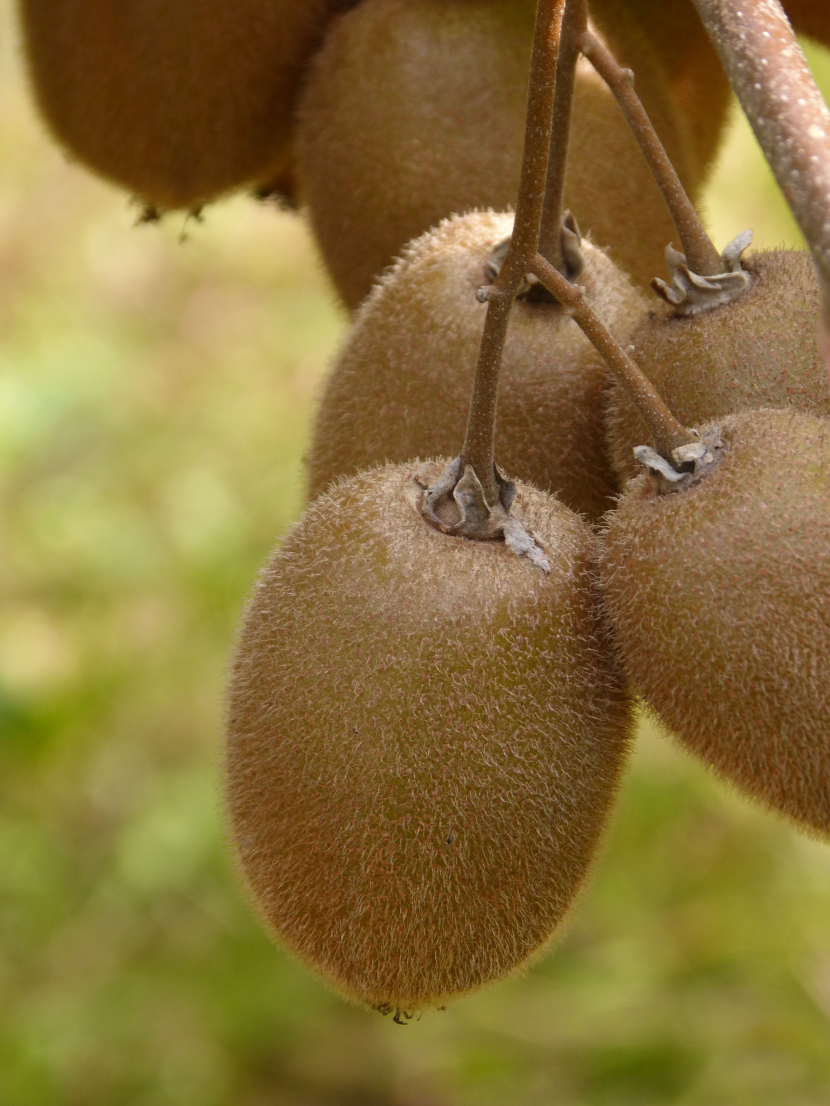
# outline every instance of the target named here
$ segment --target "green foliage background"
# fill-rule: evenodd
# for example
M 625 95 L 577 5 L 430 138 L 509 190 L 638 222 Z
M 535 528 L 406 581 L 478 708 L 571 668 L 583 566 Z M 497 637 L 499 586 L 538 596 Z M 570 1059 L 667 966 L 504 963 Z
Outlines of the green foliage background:
M 23 83 L 8 0 L 0 0 L 0 1021 L 0 1101 L 5 1106 L 495 1106 L 819 1105 L 830 1093 L 830 852 L 740 801 L 646 725 L 595 882 L 560 948 L 528 974 L 403 1028 L 344 1004 L 269 942 L 248 907 L 223 837 L 220 778 L 223 683 L 236 620 L 257 568 L 302 504 L 302 455 L 313 399 L 344 327 L 299 219 L 238 199 L 210 210 L 203 226 L 174 217 L 162 226 L 137 228 L 124 197 L 65 161 L 38 124 Z M 752 224 L 762 245 L 793 244 L 796 234 L 745 127 L 737 116 L 706 205 L 718 244 Z M 817 72 L 830 90 L 827 56 L 811 51 Z

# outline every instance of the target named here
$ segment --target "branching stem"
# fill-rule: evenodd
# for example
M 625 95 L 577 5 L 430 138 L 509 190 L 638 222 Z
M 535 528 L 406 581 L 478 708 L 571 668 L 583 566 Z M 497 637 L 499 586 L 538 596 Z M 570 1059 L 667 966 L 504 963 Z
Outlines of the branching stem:
M 825 323 L 830 321 L 830 116 L 779 0 L 693 0 L 722 62 L 730 81 L 778 183 L 811 250 L 824 294 Z
M 499 377 L 511 310 L 526 275 L 532 272 L 570 314 L 594 344 L 642 412 L 659 453 L 668 459 L 676 447 L 694 442 L 696 437 L 673 417 L 658 394 L 584 300 L 582 289 L 569 283 L 552 262 L 557 257 L 562 264 L 561 241 L 563 192 L 576 63 L 582 46 L 593 44 L 587 40 L 587 12 L 585 0 L 539 0 L 534 34 L 522 170 L 514 226 L 507 254 L 494 283 L 482 293 L 488 304 L 480 346 L 464 442 L 455 472 L 462 475 L 470 466 L 491 509 L 502 501 L 494 454 Z M 555 227 L 555 249 L 547 260 L 543 255 L 552 240 Z M 548 245 L 542 241 L 543 224 Z
M 724 272 L 724 263 L 704 228 L 635 90 L 631 71 L 621 67 L 607 48 L 595 35 L 586 30 L 579 39 L 579 48 L 608 86 L 615 98 L 642 152 L 663 195 L 680 238 L 688 267 L 700 276 L 712 276 Z
M 563 306 L 603 357 L 611 370 L 637 407 L 649 427 L 657 452 L 667 459 L 675 448 L 697 441 L 696 436 L 674 417 L 652 385 L 607 329 L 584 298 L 583 289 L 571 284 L 541 256 L 537 255 L 530 263 L 529 269 Z
M 564 213 L 564 195 L 577 66 L 581 52 L 580 43 L 588 28 L 587 0 L 568 0 L 562 19 L 547 167 L 547 172 L 539 247 L 541 253 L 561 272 L 564 264 L 561 242 L 561 226 Z

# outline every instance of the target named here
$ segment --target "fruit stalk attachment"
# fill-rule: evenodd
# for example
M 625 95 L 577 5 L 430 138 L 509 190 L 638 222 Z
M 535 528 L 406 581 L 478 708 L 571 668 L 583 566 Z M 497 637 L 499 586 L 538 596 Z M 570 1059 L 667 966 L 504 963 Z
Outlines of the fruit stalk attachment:
M 730 81 L 778 183 L 811 250 L 823 291 L 825 330 L 830 329 L 830 114 L 817 87 L 779 0 L 765 0 L 761 3 L 744 0 L 694 0 L 698 12 L 720 57 Z
M 609 50 L 594 34 L 587 30 L 580 36 L 579 49 L 606 84 L 616 100 L 651 170 L 668 206 L 690 268 L 701 276 L 712 276 L 723 271 L 721 258 L 704 228 L 634 88 L 634 72 L 619 65 Z

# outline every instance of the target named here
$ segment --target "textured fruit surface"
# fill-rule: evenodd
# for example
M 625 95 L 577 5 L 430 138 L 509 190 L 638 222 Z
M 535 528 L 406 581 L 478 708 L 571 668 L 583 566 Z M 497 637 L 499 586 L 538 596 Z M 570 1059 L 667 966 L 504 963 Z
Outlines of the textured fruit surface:
M 769 251 L 748 256 L 743 267 L 753 274 L 753 286 L 732 304 L 701 315 L 687 318 L 672 316 L 667 308 L 657 308 L 644 319 L 631 338 L 637 363 L 681 422 L 688 427 L 746 409 L 792 407 L 830 418 L 830 391 L 821 355 L 817 321 L 820 316 L 821 294 L 810 254 L 797 251 Z M 641 471 L 632 454 L 635 446 L 652 442 L 643 420 L 621 387 L 615 384 L 607 392 L 608 447 L 614 468 L 624 482 Z M 590 355 L 600 365 L 599 355 Z
M 197 205 L 233 188 L 280 175 L 287 168 L 294 104 L 303 67 L 320 41 L 325 23 L 335 9 L 345 6 L 332 0 L 20 0 L 28 62 L 39 107 L 56 137 L 78 160 L 152 204 L 172 208 Z
M 241 863 L 259 908 L 279 938 L 341 992 L 367 1004 L 410 1009 L 433 1005 L 514 972 L 552 938 L 583 882 L 607 817 L 627 747 L 628 709 L 596 614 L 595 539 L 587 526 L 554 498 L 520 486 L 516 512 L 551 558 L 549 575 L 502 544 L 445 536 L 426 525 L 414 504 L 418 490 L 412 464 L 372 470 L 339 484 L 311 506 L 262 575 L 246 616 L 237 652 L 230 695 L 227 771 L 229 808 Z
M 485 280 L 484 268 L 494 246 L 512 232 L 513 215 L 484 212 L 455 217 L 409 245 L 400 261 L 381 280 L 356 315 L 354 326 L 329 378 L 318 414 L 307 463 L 311 499 L 334 479 L 386 461 L 401 462 L 416 456 L 456 455 L 461 447 L 486 308 L 474 295 Z M 507 474 L 557 494 L 568 506 L 595 519 L 611 506 L 615 487 L 604 449 L 603 392 L 608 383 L 604 362 L 586 356 L 592 348 L 575 322 L 554 304 L 519 302 L 514 306 L 502 365 L 495 454 Z M 624 341 L 647 309 L 643 298 L 603 252 L 582 241 L 586 265 L 578 279 L 594 309 L 619 340 Z
M 830 831 L 830 422 L 797 412 L 763 410 L 725 418 L 719 425 L 728 449 L 723 462 L 691 489 L 660 496 L 645 476 L 632 481 L 609 519 L 602 575 L 606 602 L 623 666 L 634 687 L 682 743 L 740 789 L 801 824 L 827 835 Z
M 375 277 L 399 254 L 405 243 L 449 216 L 480 208 L 508 209 L 517 199 L 535 2 L 531 0 L 365 0 L 333 25 L 311 68 L 299 108 L 298 159 L 300 183 L 325 262 L 343 300 L 353 308 L 365 297 Z M 665 271 L 663 252 L 675 231 L 650 172 L 606 86 L 583 59 L 578 72 L 565 201 L 581 225 L 639 284 Z M 684 182 L 694 191 L 703 173 L 689 125 L 682 116 L 666 71 L 639 26 L 623 7 L 602 31 L 622 63 L 635 69 L 639 92 Z M 722 118 L 716 114 L 710 125 L 718 132 Z

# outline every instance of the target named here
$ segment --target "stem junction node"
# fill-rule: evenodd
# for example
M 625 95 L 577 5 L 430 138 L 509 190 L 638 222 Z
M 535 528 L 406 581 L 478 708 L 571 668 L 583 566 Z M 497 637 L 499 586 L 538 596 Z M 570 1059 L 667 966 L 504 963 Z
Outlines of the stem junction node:
M 570 211 L 566 210 L 562 219 L 560 231 L 560 248 L 562 259 L 561 273 L 571 283 L 575 283 L 585 268 L 585 258 L 581 247 L 582 236 L 575 218 Z M 527 272 L 524 277 L 516 295 L 516 299 L 526 299 L 533 302 L 558 303 L 533 272 Z M 485 266 L 485 276 L 489 284 L 495 283 L 504 262 L 511 239 L 507 238 L 495 246 Z M 476 293 L 477 298 L 483 303 L 489 298 L 486 286 Z

